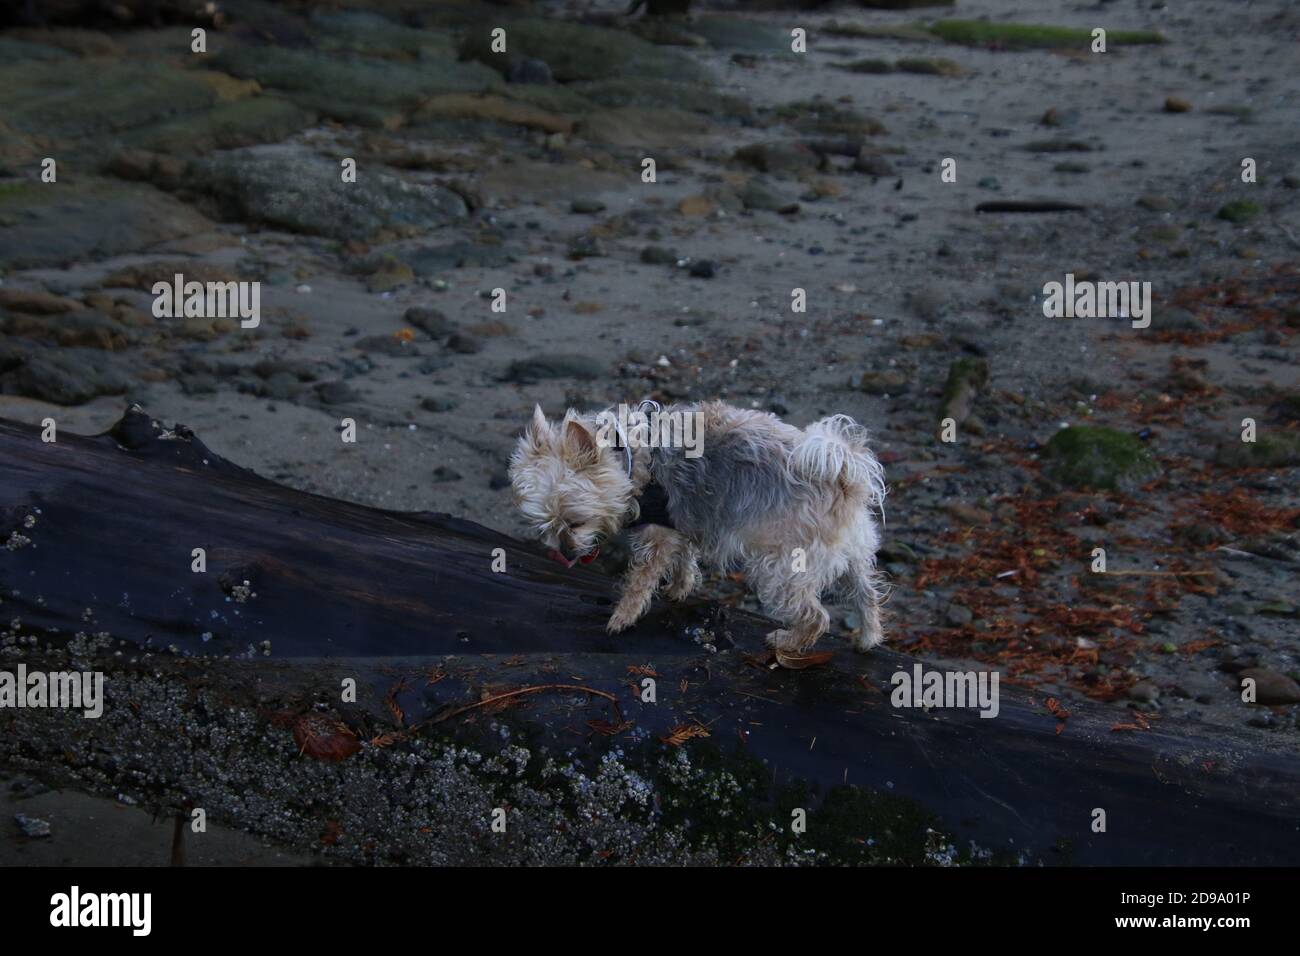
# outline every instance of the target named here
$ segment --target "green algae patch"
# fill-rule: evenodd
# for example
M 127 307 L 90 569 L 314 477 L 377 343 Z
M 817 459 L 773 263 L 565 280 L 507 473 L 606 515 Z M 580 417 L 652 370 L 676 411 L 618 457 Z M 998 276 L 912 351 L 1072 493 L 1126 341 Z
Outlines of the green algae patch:
M 950 59 L 939 57 L 912 57 L 898 60 L 895 65 L 899 72 L 923 75 L 932 75 L 950 77 L 962 76 L 965 72 L 960 65 Z
M 1134 435 L 1103 427 L 1071 427 L 1057 432 L 1047 444 L 1043 453 L 1048 477 L 1066 486 L 1077 489 L 1128 490 L 1159 474 L 1159 466 L 1145 445 Z
M 1092 29 L 1009 23 L 998 23 L 964 20 L 947 20 L 938 22 L 929 27 L 930 32 L 948 42 L 971 46 L 997 46 L 1012 49 L 1044 49 L 1089 46 L 1092 42 Z M 1108 30 L 1105 35 L 1108 47 L 1112 45 L 1140 45 L 1161 44 L 1167 42 L 1162 35 L 1153 31 L 1130 31 Z
M 1220 448 L 1216 457 L 1219 464 L 1231 468 L 1263 468 L 1270 469 L 1300 466 L 1300 435 L 1284 432 L 1271 435 L 1260 435 L 1254 442 L 1232 443 Z
M 1240 200 L 1227 203 L 1218 210 L 1217 218 L 1236 224 L 1244 223 L 1256 218 L 1263 210 L 1258 203 L 1248 200 Z

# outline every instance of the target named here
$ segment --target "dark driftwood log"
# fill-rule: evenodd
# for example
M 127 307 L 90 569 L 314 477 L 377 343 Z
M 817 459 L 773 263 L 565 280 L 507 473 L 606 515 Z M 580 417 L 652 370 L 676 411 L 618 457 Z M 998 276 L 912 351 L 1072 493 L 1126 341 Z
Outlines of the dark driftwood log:
M 1300 807 L 1300 756 L 1261 749 L 1230 731 L 1184 723 L 1116 733 L 1117 710 L 1075 705 L 1063 728 L 1033 692 L 1003 684 L 999 717 L 981 720 L 973 710 L 899 710 L 890 705 L 890 676 L 915 662 L 886 650 L 862 657 L 837 644 L 830 664 L 794 673 L 764 666 L 767 619 L 705 603 L 657 607 L 631 632 L 612 638 L 603 631 L 614 582 L 589 570 L 566 571 L 511 538 L 448 515 L 385 512 L 293 491 L 223 461 L 182 428 L 167 432 L 135 410 L 106 435 L 42 443 L 36 430 L 0 420 L 0 545 L 0 627 L 6 662 L 105 670 L 110 700 L 98 722 L 45 711 L 0 710 L 0 762 L 67 783 L 181 810 L 198 804 L 222 820 L 292 843 L 336 845 L 344 858 L 418 861 L 627 860 L 646 850 L 595 844 L 539 856 L 542 836 L 527 833 L 530 808 L 489 780 L 481 794 L 462 779 L 459 793 L 476 807 L 410 808 L 413 792 L 439 781 L 410 775 L 436 740 L 485 751 L 506 725 L 534 753 L 592 765 L 611 750 L 653 786 L 663 814 L 693 849 L 709 842 L 759 861 L 777 845 L 817 848 L 830 860 L 922 859 L 929 826 L 963 850 L 972 842 L 1003 860 L 1054 863 L 1293 864 Z M 712 804 L 687 805 L 663 774 L 663 757 L 679 749 L 703 766 L 727 768 L 745 782 L 724 836 L 710 835 Z M 492 801 L 510 802 L 516 841 L 488 837 Z M 581 828 L 611 825 L 597 814 L 546 826 L 580 845 Z M 772 821 L 778 832 L 750 846 L 735 830 Z M 638 694 L 647 664 L 656 676 L 658 701 L 645 704 Z M 792 806 L 809 809 L 808 832 L 789 835 Z M 340 679 L 351 676 L 359 685 L 357 702 L 339 702 Z M 112 644 L 98 652 L 78 632 L 111 635 Z M 191 571 L 192 549 L 206 549 L 207 573 Z M 1106 810 L 1107 833 L 1092 833 L 1093 808 Z M 506 551 L 506 573 L 491 570 L 495 548 Z M 529 770 L 527 785 L 545 793 L 549 784 Z M 419 812 L 432 814 L 427 827 L 410 823 Z

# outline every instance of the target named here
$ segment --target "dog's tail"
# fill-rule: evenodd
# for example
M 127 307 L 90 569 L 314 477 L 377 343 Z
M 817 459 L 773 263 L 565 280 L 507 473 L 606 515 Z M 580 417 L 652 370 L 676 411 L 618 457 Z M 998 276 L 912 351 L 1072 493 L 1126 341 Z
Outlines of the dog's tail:
M 846 415 L 836 415 L 809 425 L 790 453 L 788 465 L 792 477 L 806 482 L 839 483 L 848 497 L 860 498 L 865 505 L 883 510 L 886 488 L 883 467 L 869 449 L 866 430 Z

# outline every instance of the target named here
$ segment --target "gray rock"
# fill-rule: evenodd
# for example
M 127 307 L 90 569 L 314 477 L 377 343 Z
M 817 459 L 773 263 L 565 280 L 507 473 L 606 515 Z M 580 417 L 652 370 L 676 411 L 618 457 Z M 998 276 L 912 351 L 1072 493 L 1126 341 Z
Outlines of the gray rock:
M 288 372 L 277 372 L 255 387 L 254 392 L 261 397 L 277 400 L 289 401 L 293 399 L 302 388 L 296 376 Z
M 1129 699 L 1137 702 L 1148 703 L 1152 703 L 1158 700 L 1160 696 L 1160 690 L 1156 685 L 1148 681 L 1142 681 L 1130 688 L 1128 693 Z
M 26 182 L 7 184 L 0 192 L 0 261 L 12 269 L 60 266 L 76 261 L 119 256 L 139 252 L 168 241 L 213 230 L 214 224 L 191 208 L 150 186 L 86 177 L 54 188 Z
M 700 16 L 689 25 L 691 32 L 704 38 L 713 48 L 728 51 L 737 51 L 783 57 L 794 57 L 799 55 L 792 52 L 790 33 L 776 27 L 751 20 L 721 16 Z
M 378 171 L 368 171 L 353 183 L 342 183 L 339 164 L 324 159 L 302 156 L 296 150 L 274 147 L 227 152 L 195 162 L 186 176 L 192 188 L 213 198 L 224 217 L 280 227 L 290 231 L 348 240 L 364 240 L 385 229 L 400 229 L 411 232 L 428 230 L 466 218 L 468 210 L 461 196 L 441 186 L 418 184 Z
M 573 378 L 583 380 L 589 380 L 597 378 L 604 374 L 606 370 L 603 364 L 587 356 L 574 354 L 545 354 L 511 362 L 503 376 L 503 381 L 526 383 L 542 379 Z
M 477 64 L 458 63 L 452 56 L 423 56 L 418 63 L 388 59 L 332 56 L 325 52 L 276 46 L 271 54 L 266 47 L 229 45 L 213 58 L 214 67 L 240 78 L 257 80 L 262 86 L 286 91 L 297 103 L 339 120 L 373 125 L 387 114 L 414 107 L 424 100 L 439 94 L 487 91 L 500 86 L 501 79 L 495 72 Z
M 854 170 L 868 175 L 880 177 L 896 175 L 896 171 L 892 165 L 884 156 L 871 152 L 865 148 L 858 153 L 854 163 Z
M 907 304 L 910 310 L 919 317 L 927 321 L 934 321 L 941 317 L 950 298 L 942 289 L 932 286 L 924 286 L 911 290 L 907 295 Z
M 433 276 L 454 268 L 501 268 L 509 265 L 517 258 L 514 249 L 503 245 L 483 244 L 461 240 L 435 246 L 419 248 L 413 251 L 401 254 L 400 258 L 409 265 L 417 276 Z
M 15 821 L 23 835 L 29 838 L 49 838 L 52 834 L 50 822 L 20 813 L 15 815 Z
M 420 405 L 423 410 L 435 413 L 443 413 L 455 410 L 458 406 L 458 402 L 453 399 L 442 397 L 433 396 L 422 399 Z
M 34 349 L 25 352 L 0 345 L 0 391 L 43 400 L 61 405 L 79 405 L 101 395 L 114 395 L 126 393 L 134 381 L 117 358 L 100 350 L 76 348 Z
M 505 76 L 508 83 L 517 84 L 532 84 L 545 85 L 553 82 L 553 77 L 551 69 L 545 61 L 532 57 L 521 57 L 512 61 L 507 69 Z
M 430 307 L 418 306 L 412 306 L 406 310 L 403 316 L 404 323 L 412 327 L 419 329 L 435 339 L 441 339 L 450 334 L 456 329 L 456 324 L 439 310 Z
M 575 260 L 580 260 L 586 258 L 602 257 L 606 254 L 604 244 L 599 236 L 584 235 L 576 236 L 570 243 L 568 250 L 568 258 Z
M 946 609 L 945 614 L 945 622 L 952 627 L 961 627 L 970 623 L 973 619 L 973 614 L 971 610 L 963 605 L 956 603 L 950 603 Z
M 641 249 L 640 258 L 642 263 L 657 265 L 675 265 L 679 258 L 678 254 L 673 250 L 657 246 L 648 246 Z
M 448 350 L 461 354 L 475 354 L 481 351 L 482 345 L 478 339 L 465 333 L 457 332 L 452 334 L 445 344 Z
M 689 83 L 708 84 L 709 76 L 705 70 L 677 51 L 653 45 L 627 32 L 566 21 L 546 19 L 519 19 L 511 22 L 508 29 L 509 55 L 492 51 L 492 38 L 488 29 L 477 28 L 466 31 L 460 50 L 462 58 L 481 62 L 505 75 L 516 57 L 544 60 L 556 82 L 567 83 L 620 77 L 665 79 Z
M 787 199 L 763 183 L 757 180 L 750 180 L 739 192 L 739 197 L 745 209 L 757 211 L 769 211 L 783 213 L 791 213 L 798 212 L 800 206 L 798 202 Z
M 368 353 L 374 353 L 397 357 L 416 357 L 420 354 L 417 347 L 391 334 L 385 335 L 364 336 L 352 343 L 352 347 Z
M 315 386 L 315 391 L 318 398 L 324 405 L 339 405 L 350 404 L 360 401 L 360 394 L 348 384 L 342 381 L 321 382 Z
M 1237 677 L 1239 682 L 1248 678 L 1255 680 L 1255 702 L 1262 705 L 1274 706 L 1300 703 L 1300 685 L 1288 676 L 1266 668 L 1250 667 L 1238 672 Z
M 737 161 L 763 172 L 781 176 L 791 176 L 820 169 L 825 165 L 825 158 L 798 142 L 771 142 L 748 145 L 736 151 L 734 157 Z

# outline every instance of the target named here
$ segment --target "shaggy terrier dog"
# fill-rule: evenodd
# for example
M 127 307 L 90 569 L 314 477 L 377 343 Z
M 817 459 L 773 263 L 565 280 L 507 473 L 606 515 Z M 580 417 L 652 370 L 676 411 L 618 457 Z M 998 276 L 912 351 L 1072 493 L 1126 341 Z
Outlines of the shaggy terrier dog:
M 721 568 L 739 566 L 765 609 L 784 625 L 767 636 L 781 663 L 796 667 L 830 625 L 821 594 L 838 583 L 856 606 L 863 624 L 853 644 L 864 652 L 884 640 L 879 610 L 883 594 L 875 560 L 880 538 L 872 511 L 880 511 L 885 494 L 883 469 L 867 446 L 865 431 L 845 415 L 836 415 L 799 430 L 769 413 L 740 409 L 718 402 L 667 406 L 645 401 L 630 415 L 612 410 L 584 415 L 570 410 L 561 422 L 549 423 L 538 405 L 511 459 L 510 474 L 517 506 L 558 560 L 567 566 L 596 557 L 600 543 L 627 528 L 631 535 L 632 558 L 607 629 L 611 634 L 627 629 L 644 614 L 661 585 L 671 600 L 682 601 L 700 585 L 700 561 Z

